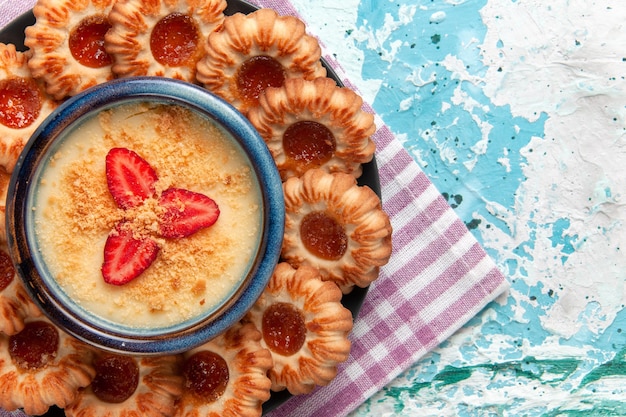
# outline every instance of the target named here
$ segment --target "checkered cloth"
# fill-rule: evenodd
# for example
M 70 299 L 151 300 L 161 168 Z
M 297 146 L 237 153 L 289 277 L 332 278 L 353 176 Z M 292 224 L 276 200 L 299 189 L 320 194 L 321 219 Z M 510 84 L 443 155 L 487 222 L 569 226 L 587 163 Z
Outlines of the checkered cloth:
M 371 287 L 363 304 L 351 335 L 352 347 L 350 358 L 340 366 L 338 375 L 329 386 L 318 389 L 311 394 L 291 398 L 268 415 L 272 417 L 343 416 L 347 414 L 431 350 L 449 337 L 497 296 L 508 288 L 508 283 L 475 239 L 415 162 L 381 120 L 377 117 L 378 130 L 374 137 L 377 147 L 376 155 L 382 191 L 383 207 L 390 217 L 394 229 L 393 240 L 394 249 L 389 263 L 381 269 L 380 277 Z M 33 6 L 34 0 L 4 0 L 0 5 L 0 27 Z M 285 15 L 299 15 L 287 0 L 252 0 L 258 6 L 272 8 Z M 345 76 L 341 67 L 329 51 L 325 51 L 325 57 L 344 84 L 356 89 Z M 0 416 L 24 416 L 20 412 L 10 413 L 0 411 Z

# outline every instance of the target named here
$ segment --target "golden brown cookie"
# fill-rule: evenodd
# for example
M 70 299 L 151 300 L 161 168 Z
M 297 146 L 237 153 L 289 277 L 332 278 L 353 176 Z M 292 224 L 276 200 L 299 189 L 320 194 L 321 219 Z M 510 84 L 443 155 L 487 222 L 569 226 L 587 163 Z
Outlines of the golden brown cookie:
M 371 138 L 375 131 L 374 116 L 362 110 L 363 99 L 353 91 L 345 87 L 339 87 L 329 78 L 324 77 L 309 81 L 299 78 L 287 79 L 281 88 L 269 88 L 259 97 L 259 106 L 250 109 L 248 117 L 264 139 L 275 160 L 283 181 L 292 176 L 300 176 L 310 168 L 321 168 L 328 172 L 346 172 L 358 177 L 362 174 L 361 164 L 372 160 L 376 146 Z
M 95 372 L 95 377 L 89 386 L 80 392 L 76 400 L 64 410 L 67 417 L 121 417 L 130 416 L 153 417 L 169 416 L 173 414 L 175 399 L 180 395 L 182 388 L 182 379 L 178 373 L 180 356 L 173 355 L 138 357 L 98 351 L 94 354 L 93 365 Z
M 286 209 L 285 232 L 281 257 L 294 266 L 309 265 L 319 268 L 323 279 L 333 281 L 346 293 L 350 292 L 354 286 L 366 287 L 378 277 L 380 267 L 388 262 L 392 248 L 391 237 L 392 229 L 388 216 L 382 209 L 380 199 L 369 187 L 357 185 L 355 178 L 351 175 L 342 173 L 329 174 L 320 169 L 308 170 L 302 177 L 291 177 L 283 185 Z
M 342 293 L 334 283 L 322 281 L 319 271 L 313 267 L 305 266 L 295 269 L 286 263 L 279 263 L 265 291 L 244 319 L 254 324 L 261 332 L 263 336 L 261 344 L 270 350 L 275 364 L 268 374 L 272 382 L 272 390 L 277 391 L 286 389 L 292 394 L 297 395 L 311 392 L 315 386 L 326 386 L 337 374 L 337 365 L 348 358 L 351 344 L 347 337 L 353 326 L 352 313 L 341 304 Z
M 44 413 L 53 405 L 64 407 L 71 403 L 76 398 L 79 388 L 86 386 L 90 383 L 95 373 L 90 364 L 91 350 L 83 343 L 61 331 L 44 317 L 28 319 L 23 330 L 13 336 L 0 335 L 0 407 L 11 411 L 20 408 L 28 415 L 39 415 Z
M 106 50 L 116 59 L 112 70 L 119 76 L 161 76 L 195 82 L 196 64 L 203 55 L 207 36 L 223 22 L 226 0 L 118 0 L 109 16 L 113 28 L 106 36 Z
M 39 317 L 43 314 L 33 302 L 27 292 L 15 269 L 8 252 L 5 241 L 0 244 L 0 332 L 8 335 L 12 335 L 21 331 L 24 327 L 25 319 Z
M 110 27 L 108 15 L 115 0 L 38 0 L 33 10 L 37 22 L 25 30 L 25 44 L 33 53 L 28 64 L 34 77 L 44 82 L 48 93 L 57 100 L 72 96 L 90 87 L 114 78 L 111 68 L 112 60 L 104 48 L 104 35 Z
M 260 9 L 247 15 L 239 13 L 226 17 L 223 26 L 209 36 L 206 55 L 198 63 L 197 78 L 207 89 L 224 98 L 245 114 L 250 107 L 257 105 L 259 94 L 269 86 L 280 87 L 287 78 L 301 78 L 310 79 L 326 76 L 326 70 L 321 64 L 321 50 L 317 39 L 305 33 L 305 24 L 294 16 L 280 16 L 272 9 Z
M 262 403 L 269 399 L 271 383 L 266 374 L 272 365 L 271 353 L 260 345 L 261 335 L 252 324 L 236 324 L 221 335 L 207 343 L 184 354 L 183 374 L 185 378 L 185 387 L 177 408 L 176 417 L 258 417 L 262 415 Z
M 11 173 L 25 144 L 39 125 L 57 105 L 45 92 L 43 86 L 32 77 L 27 63 L 31 52 L 18 52 L 13 44 L 0 44 L 0 165 L 7 173 Z
M 8 174 L 4 168 L 0 168 L 0 218 L 5 219 L 6 210 L 7 196 L 10 180 L 10 174 Z M 7 235 L 6 233 L 7 229 L 6 225 L 6 221 L 0 221 L 0 242 L 7 242 Z

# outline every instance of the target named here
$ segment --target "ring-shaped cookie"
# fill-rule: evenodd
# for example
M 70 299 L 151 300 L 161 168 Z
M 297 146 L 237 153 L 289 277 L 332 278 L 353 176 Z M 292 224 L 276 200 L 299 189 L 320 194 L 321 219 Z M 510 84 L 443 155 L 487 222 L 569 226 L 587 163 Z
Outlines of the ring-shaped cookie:
M 194 82 L 197 62 L 204 55 L 206 40 L 209 34 L 223 23 L 224 17 L 223 12 L 227 5 L 225 0 L 118 0 L 109 16 L 112 27 L 106 36 L 106 49 L 114 58 L 113 72 L 119 77 L 136 76 L 161 76 Z
M 48 93 L 57 100 L 72 96 L 90 87 L 114 78 L 111 68 L 112 60 L 104 48 L 104 35 L 110 27 L 108 15 L 115 0 L 38 0 L 33 9 L 36 20 L 35 24 L 25 29 L 25 44 L 33 53 L 28 64 L 34 77 L 44 82 Z
M 345 173 L 327 173 L 320 169 L 311 169 L 299 177 L 291 177 L 283 185 L 286 209 L 285 232 L 281 256 L 293 266 L 309 265 L 319 268 L 323 279 L 335 282 L 345 294 L 350 292 L 354 286 L 366 287 L 378 277 L 380 267 L 388 262 L 392 248 L 391 237 L 392 229 L 388 215 L 382 210 L 380 198 L 368 186 L 359 186 L 353 176 Z
M 264 139 L 275 160 L 283 181 L 292 176 L 299 176 L 311 168 L 321 168 L 328 172 L 346 172 L 358 177 L 362 174 L 361 164 L 371 161 L 375 150 L 375 144 L 371 138 L 375 131 L 374 116 L 362 109 L 363 99 L 353 91 L 345 87 L 339 87 L 329 78 L 323 77 L 309 81 L 299 78 L 287 79 L 281 88 L 268 88 L 259 98 L 259 106 L 250 109 L 248 117 Z
M 139 357 L 117 354 L 101 351 L 94 352 L 93 366 L 96 372 L 92 383 L 78 394 L 76 401 L 65 408 L 65 416 L 70 417 L 122 417 L 126 416 L 159 417 L 173 415 L 176 398 L 180 395 L 182 388 L 182 379 L 178 372 L 180 357 L 173 355 Z M 123 385 L 123 389 L 116 389 L 110 386 L 116 383 Z M 129 389 L 124 398 L 119 398 L 120 392 Z
M 8 335 L 12 335 L 21 331 L 24 327 L 24 322 L 28 317 L 35 318 L 41 316 L 41 312 L 31 299 L 26 290 L 23 283 L 19 278 L 8 253 L 8 249 L 5 242 L 0 242 L 0 332 Z
M 311 79 L 326 76 L 326 70 L 321 63 L 321 49 L 317 39 L 305 33 L 305 24 L 294 16 L 279 16 L 273 9 L 260 9 L 247 15 L 239 13 L 226 17 L 222 27 L 210 35 L 208 39 L 206 55 L 198 63 L 197 79 L 209 90 L 227 100 L 243 113 L 258 103 L 258 95 L 269 86 L 280 87 L 287 78 L 298 78 Z
M 338 364 L 346 360 L 349 356 L 351 344 L 347 337 L 353 326 L 352 313 L 341 304 L 342 293 L 336 285 L 331 282 L 323 282 L 317 268 L 305 266 L 295 269 L 284 262 L 278 264 L 265 291 L 244 319 L 254 324 L 263 334 L 262 345 L 270 350 L 275 364 L 268 374 L 272 382 L 272 391 L 280 391 L 286 389 L 293 395 L 309 393 L 317 386 L 325 386 L 336 376 Z
M 261 336 L 258 330 L 251 324 L 236 324 L 218 337 L 184 354 L 183 372 L 185 376 L 185 388 L 179 401 L 175 417 L 260 417 L 262 413 L 262 403 L 270 398 L 270 381 L 266 374 L 273 364 L 271 353 L 260 345 Z
M 27 415 L 39 415 L 44 413 L 53 405 L 63 408 L 74 401 L 80 388 L 87 386 L 91 381 L 95 373 L 90 364 L 91 350 L 85 344 L 61 331 L 48 320 L 43 317 L 27 319 L 25 329 L 13 336 L 0 335 L 0 402 L 0 406 L 8 411 L 22 408 Z M 24 349 L 30 349 L 27 355 L 15 353 L 24 351 Z
M 11 173 L 24 146 L 34 131 L 39 125 L 52 111 L 58 104 L 45 93 L 43 85 L 33 78 L 28 67 L 28 60 L 32 52 L 23 52 L 17 51 L 14 45 L 0 43 L 0 165 L 7 173 Z

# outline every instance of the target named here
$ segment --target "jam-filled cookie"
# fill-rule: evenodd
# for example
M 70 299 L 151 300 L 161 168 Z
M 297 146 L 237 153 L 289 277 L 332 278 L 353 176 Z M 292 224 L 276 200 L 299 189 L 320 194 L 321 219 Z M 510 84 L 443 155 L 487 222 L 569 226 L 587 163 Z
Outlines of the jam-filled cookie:
M 355 178 L 351 174 L 339 173 L 330 174 L 320 169 L 311 169 L 299 177 L 291 177 L 283 184 L 286 210 L 285 232 L 281 256 L 293 266 L 308 265 L 318 267 L 323 278 L 334 282 L 346 293 L 350 292 L 354 286 L 366 287 L 378 277 L 380 267 L 388 262 L 392 250 L 391 237 L 392 229 L 388 216 L 382 209 L 380 199 L 369 187 L 357 185 Z
M 283 87 L 266 89 L 259 99 L 259 106 L 250 109 L 248 117 L 264 139 L 273 156 L 283 180 L 293 176 L 300 176 L 310 168 L 321 168 L 328 172 L 344 172 L 359 177 L 362 171 L 361 164 L 372 160 L 376 147 L 370 136 L 375 132 L 374 116 L 362 109 L 363 99 L 353 91 L 345 87 L 338 87 L 332 79 L 324 77 L 309 81 L 300 78 L 286 79 Z
M 24 146 L 41 121 L 58 105 L 45 93 L 43 85 L 33 78 L 28 67 L 28 62 L 31 52 L 23 52 L 17 51 L 14 45 L 0 43 L 0 165 L 7 173 L 11 173 Z
M 45 82 L 47 92 L 57 100 L 72 96 L 90 87 L 114 78 L 111 68 L 113 60 L 104 47 L 104 36 L 110 27 L 108 15 L 115 0 L 38 0 L 33 10 L 37 22 L 25 30 L 25 44 L 33 53 L 28 64 L 34 77 Z
M 260 9 L 247 15 L 239 13 L 226 17 L 223 26 L 209 36 L 206 55 L 198 63 L 197 78 L 206 88 L 224 98 L 245 114 L 250 107 L 257 105 L 259 94 L 269 86 L 280 87 L 287 78 L 299 78 L 312 79 L 326 75 L 326 70 L 321 64 L 321 50 L 317 39 L 305 33 L 305 24 L 294 16 L 280 16 L 272 9 Z
M 334 283 L 322 281 L 318 270 L 313 267 L 305 266 L 295 269 L 286 263 L 279 263 L 276 268 L 265 291 L 244 319 L 254 324 L 263 334 L 262 344 L 271 351 L 274 364 L 268 374 L 272 382 L 272 391 L 280 391 L 286 389 L 292 394 L 297 395 L 311 392 L 317 386 L 325 386 L 336 376 L 338 364 L 346 360 L 349 355 L 351 344 L 347 336 L 353 327 L 352 313 L 341 304 L 342 293 Z
M 179 357 L 175 355 L 137 357 L 100 351 L 96 351 L 93 356 L 93 366 L 95 370 L 95 377 L 89 386 L 81 391 L 75 401 L 65 409 L 65 415 L 69 417 L 121 417 L 126 416 L 159 417 L 172 415 L 174 411 L 174 401 L 180 395 L 182 388 L 182 379 L 178 373 Z
M 226 0 L 118 0 L 109 16 L 113 28 L 106 34 L 106 49 L 114 58 L 113 72 L 119 76 L 161 76 L 195 82 L 196 64 L 204 54 L 206 39 L 209 34 L 223 22 Z
M 261 335 L 252 324 L 236 324 L 221 335 L 202 345 L 185 353 L 182 370 L 185 380 L 183 393 L 178 403 L 175 417 L 197 417 L 201 416 L 230 417 L 258 417 L 262 415 L 262 403 L 269 399 L 271 383 L 266 374 L 272 365 L 271 353 L 260 345 Z
M 5 242 L 0 243 L 0 332 L 10 336 L 23 330 L 25 320 L 30 317 L 37 317 L 41 316 L 41 312 L 33 302 L 26 291 L 24 285 L 17 275 L 11 259 Z
M 0 168 L 0 218 L 5 219 L 8 189 L 10 181 L 10 174 L 6 172 L 6 170 Z M 7 237 L 6 230 L 7 232 L 6 222 L 2 221 L 0 224 L 0 242 L 3 243 L 7 241 Z
M 8 411 L 22 408 L 27 415 L 39 415 L 45 413 L 52 404 L 62 408 L 74 401 L 80 388 L 88 385 L 96 373 L 90 364 L 91 350 L 83 343 L 61 331 L 44 317 L 28 319 L 23 330 L 14 335 L 0 335 L 0 406 Z

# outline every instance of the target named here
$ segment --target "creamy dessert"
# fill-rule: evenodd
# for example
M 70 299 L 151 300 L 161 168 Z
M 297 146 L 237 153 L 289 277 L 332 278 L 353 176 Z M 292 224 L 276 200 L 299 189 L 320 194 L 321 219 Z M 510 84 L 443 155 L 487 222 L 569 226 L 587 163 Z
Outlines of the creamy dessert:
M 34 251 L 46 265 L 51 280 L 55 281 L 69 299 L 86 311 L 113 323 L 133 328 L 151 329 L 172 326 L 214 311 L 240 286 L 256 256 L 261 236 L 262 213 L 259 186 L 250 162 L 240 147 L 209 119 L 189 109 L 176 105 L 137 101 L 111 107 L 89 118 L 67 134 L 51 152 L 39 175 L 40 179 L 31 198 L 33 227 L 37 247 Z

